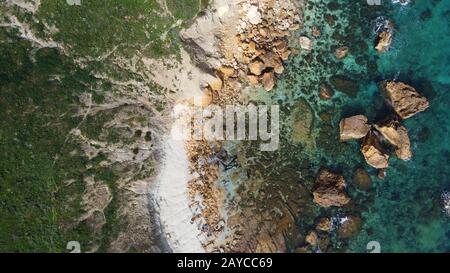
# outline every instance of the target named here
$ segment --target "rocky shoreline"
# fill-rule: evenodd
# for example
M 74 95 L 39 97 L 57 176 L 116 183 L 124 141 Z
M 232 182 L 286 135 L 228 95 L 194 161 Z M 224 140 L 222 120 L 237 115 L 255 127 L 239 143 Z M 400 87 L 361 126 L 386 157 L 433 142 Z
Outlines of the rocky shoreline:
M 284 69 L 283 61 L 287 60 L 292 52 L 288 45 L 289 32 L 299 28 L 299 23 L 298 7 L 290 1 L 275 1 L 271 0 L 253 1 L 218 0 L 212 2 L 210 7 L 187 29 L 182 32 L 181 36 L 192 56 L 195 63 L 206 72 L 212 74 L 215 78 L 203 87 L 204 95 L 198 100 L 201 105 L 206 106 L 210 104 L 221 106 L 240 103 L 240 90 L 246 86 L 262 87 L 267 91 L 271 91 L 276 84 L 276 75 L 282 73 Z M 225 204 L 225 193 L 216 184 L 220 175 L 218 163 L 205 163 L 224 152 L 221 142 L 186 141 L 186 150 L 190 163 L 190 171 L 192 178 L 188 183 L 188 190 L 191 210 L 196 211 L 191 220 L 204 235 L 202 242 L 204 249 L 209 252 L 220 251 L 233 251 L 239 243 L 239 231 L 234 228 L 229 229 L 224 210 Z M 197 103 L 190 99 L 186 103 Z

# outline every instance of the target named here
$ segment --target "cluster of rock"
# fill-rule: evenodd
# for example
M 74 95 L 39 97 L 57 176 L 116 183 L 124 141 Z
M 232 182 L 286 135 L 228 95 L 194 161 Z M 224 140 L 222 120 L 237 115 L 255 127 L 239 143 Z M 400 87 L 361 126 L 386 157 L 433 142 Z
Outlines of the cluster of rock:
M 367 117 L 362 115 L 358 115 L 342 119 L 340 123 L 340 137 L 341 141 L 345 141 L 363 138 L 361 147 L 361 151 L 367 163 L 373 167 L 379 169 L 384 169 L 388 168 L 390 155 L 384 144 L 386 143 L 393 148 L 396 156 L 402 160 L 410 160 L 412 156 L 410 140 L 408 134 L 408 130 L 401 124 L 400 120 L 409 118 L 420 112 L 425 111 L 429 106 L 427 99 L 423 97 L 412 87 L 404 83 L 391 81 L 386 81 L 381 83 L 380 87 L 388 102 L 392 107 L 397 116 L 387 117 L 382 121 L 369 126 Z
M 247 75 L 249 83 L 253 85 L 261 85 L 268 91 L 272 90 L 276 83 L 275 75 L 283 73 L 284 67 L 282 62 L 287 60 L 292 52 L 288 45 L 288 41 L 289 31 L 295 30 L 300 27 L 300 18 L 297 12 L 297 8 L 289 1 L 265 1 L 255 2 L 247 1 L 242 4 L 241 12 L 243 13 L 239 21 L 238 34 L 239 45 L 242 50 L 242 63 L 247 66 Z
M 359 231 L 363 222 L 360 217 L 352 215 L 348 215 L 344 217 L 321 217 L 315 222 L 314 226 L 307 234 L 305 238 L 306 245 L 297 249 L 297 252 L 308 252 L 308 248 L 312 248 L 315 252 L 324 252 L 328 251 L 331 244 L 331 235 L 333 231 L 342 239 L 349 239 L 355 236 Z M 344 177 L 329 170 L 325 169 L 321 169 L 316 178 L 313 194 L 314 202 L 324 208 L 339 207 L 347 205 L 351 200 L 345 191 L 346 185 Z
M 326 252 L 328 248 L 331 243 L 331 232 L 335 231 L 339 238 L 344 239 L 349 239 L 354 237 L 359 231 L 362 225 L 362 221 L 360 217 L 352 215 L 340 218 L 336 217 L 328 217 L 320 218 L 317 222 L 314 229 L 310 230 L 305 239 L 306 243 L 312 247 L 318 252 Z M 298 252 L 307 252 L 306 246 L 301 248 L 297 249 Z

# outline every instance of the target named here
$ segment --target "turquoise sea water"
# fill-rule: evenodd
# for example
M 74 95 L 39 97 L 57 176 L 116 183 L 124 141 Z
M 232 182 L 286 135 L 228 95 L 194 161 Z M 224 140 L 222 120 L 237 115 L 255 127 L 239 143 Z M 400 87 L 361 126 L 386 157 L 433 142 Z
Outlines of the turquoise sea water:
M 424 1 L 419 0 L 406 6 L 394 5 L 385 5 L 390 12 L 386 16 L 393 19 L 397 26 L 392 50 L 377 59 L 378 69 L 381 78 L 394 78 L 412 84 L 430 100 L 431 107 L 428 111 L 405 121 L 411 138 L 414 157 L 409 163 L 393 159 L 385 181 L 376 181 L 374 202 L 368 210 L 363 213 L 365 224 L 361 233 L 351 246 L 355 251 L 363 251 L 365 241 L 376 240 L 380 242 L 382 251 L 391 252 L 450 252 L 450 218 L 443 212 L 441 196 L 442 192 L 450 189 L 450 138 L 449 133 L 450 99 L 448 95 L 450 91 L 450 1 Z
M 368 252 L 367 245 L 370 241 L 379 241 L 382 252 L 450 252 L 450 217 L 444 212 L 441 194 L 450 190 L 450 121 L 450 20 L 450 1 L 438 0 L 433 1 L 417 0 L 406 5 L 402 5 L 383 0 L 381 6 L 369 6 L 366 1 L 332 0 L 308 1 L 304 17 L 305 25 L 292 39 L 294 43 L 299 36 L 308 36 L 314 40 L 314 48 L 312 52 L 301 51 L 288 62 L 286 71 L 279 80 L 278 85 L 267 102 L 281 104 L 283 121 L 299 101 L 306 101 L 310 107 L 302 107 L 303 115 L 312 110 L 313 118 L 310 137 L 316 145 L 309 150 L 304 143 L 292 145 L 285 136 L 290 134 L 289 124 L 283 124 L 280 152 L 284 155 L 276 159 L 276 166 L 296 166 L 296 171 L 301 177 L 291 174 L 302 185 L 310 188 L 311 178 L 321 167 L 326 167 L 344 175 L 348 185 L 347 189 L 353 200 L 346 208 L 309 210 L 308 214 L 303 213 L 297 220 L 299 231 L 304 234 L 314 226 L 314 222 L 320 217 L 329 216 L 339 219 L 348 215 L 356 215 L 364 221 L 357 236 L 343 240 L 331 234 L 331 251 Z M 403 122 L 409 131 L 414 157 L 408 162 L 401 161 L 392 156 L 385 180 L 377 178 L 377 171 L 366 164 L 359 150 L 360 142 L 339 143 L 339 125 L 340 118 L 356 114 L 365 114 L 373 124 L 391 113 L 378 89 L 378 83 L 386 79 L 395 79 L 412 85 L 430 101 L 430 107 L 427 111 Z M 374 27 L 381 17 L 392 19 L 396 26 L 395 37 L 390 51 L 379 55 L 374 48 L 376 37 Z M 364 168 L 370 175 L 373 183 L 369 191 L 359 191 L 352 183 L 352 175 L 357 168 Z M 326 84 L 336 91 L 331 101 L 322 101 L 318 96 L 319 84 Z M 350 48 L 350 55 L 345 60 L 337 60 L 333 54 L 335 49 L 344 45 Z M 347 85 L 339 90 L 332 84 L 335 77 L 347 80 Z M 322 36 L 313 38 L 312 27 L 319 27 Z M 276 183 L 288 183 L 282 179 Z

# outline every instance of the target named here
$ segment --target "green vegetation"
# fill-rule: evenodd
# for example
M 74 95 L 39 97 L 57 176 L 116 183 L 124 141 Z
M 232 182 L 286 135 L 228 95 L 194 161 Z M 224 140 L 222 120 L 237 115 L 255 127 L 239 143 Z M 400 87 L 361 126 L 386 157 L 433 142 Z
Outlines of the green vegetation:
M 105 111 L 89 117 L 80 124 L 82 118 L 74 115 L 80 106 L 79 95 L 85 92 L 91 93 L 94 103 L 104 102 L 105 94 L 114 90 L 113 84 L 108 80 L 99 80 L 92 75 L 96 71 L 113 79 L 126 81 L 137 77 L 134 72 L 121 69 L 108 60 L 94 60 L 86 63 L 83 69 L 77 66 L 72 58 L 96 58 L 112 51 L 125 58 L 140 55 L 156 57 L 178 54 L 180 45 L 178 35 L 180 27 L 178 20 L 186 21 L 194 17 L 208 1 L 200 0 L 167 1 L 167 10 L 155 0 L 107 0 L 103 1 L 83 0 L 81 6 L 70 6 L 64 1 L 43 1 L 36 14 L 26 13 L 17 8 L 10 9 L 0 4 L 0 13 L 13 12 L 20 21 L 27 22 L 37 36 L 46 39 L 50 38 L 65 45 L 68 56 L 63 55 L 56 49 L 45 48 L 35 49 L 30 42 L 18 38 L 18 31 L 12 28 L 0 27 L 0 141 L 0 252 L 64 252 L 68 241 L 77 240 L 85 247 L 95 242 L 100 246 L 99 251 L 107 251 L 110 243 L 123 225 L 116 217 L 118 205 L 117 174 L 110 168 L 100 166 L 100 162 L 107 160 L 106 156 L 101 154 L 89 161 L 84 155 L 79 146 L 69 135 L 70 130 L 77 127 L 89 138 L 110 143 L 129 143 L 142 137 L 151 142 L 151 133 L 143 132 L 124 138 L 127 132 L 103 126 L 118 113 L 111 111 Z M 93 235 L 91 228 L 86 222 L 75 223 L 84 212 L 80 204 L 85 187 L 84 179 L 88 176 L 94 176 L 96 181 L 103 181 L 110 188 L 113 198 L 105 212 L 106 222 L 101 235 Z M 149 83 L 155 94 L 161 94 L 168 91 Z M 141 124 L 149 124 L 145 116 L 137 115 L 135 119 Z M 161 111 L 165 102 L 154 101 Z M 146 173 L 138 174 L 143 176 L 153 173 L 152 168 Z
M 77 70 L 53 49 L 41 49 L 35 53 L 35 63 L 29 58 L 30 46 L 27 42 L 17 40 L 13 43 L 1 42 L 0 47 L 0 94 L 0 118 L 2 122 L 0 128 L 0 212 L 0 251 L 62 251 L 70 235 L 70 231 L 65 238 L 60 231 L 65 219 L 72 219 L 77 212 L 76 206 L 66 211 L 67 197 L 82 192 L 82 174 L 86 159 L 79 156 L 68 156 L 69 152 L 76 148 L 72 143 L 65 143 L 67 134 L 79 121 L 71 115 L 78 100 L 76 96 L 82 89 L 78 79 L 88 79 L 88 75 Z M 76 179 L 72 187 L 65 187 L 62 182 L 69 178 Z M 0 35 L 13 39 L 3 28 Z M 52 80 L 49 75 L 61 75 L 60 80 Z
M 157 57 L 177 53 L 178 49 L 178 29 L 174 26 L 178 19 L 187 20 L 192 18 L 199 12 L 201 5 L 205 5 L 205 1 L 193 0 L 167 0 L 167 5 L 173 17 L 155 0 L 142 1 L 128 0 L 108 0 L 102 1 L 86 0 L 79 6 L 70 6 L 64 1 L 44 1 L 39 10 L 37 16 L 52 26 L 55 26 L 58 30 L 54 35 L 56 40 L 70 44 L 78 56 L 98 56 L 115 49 L 125 55 L 133 54 L 133 51 L 138 50 L 146 55 Z

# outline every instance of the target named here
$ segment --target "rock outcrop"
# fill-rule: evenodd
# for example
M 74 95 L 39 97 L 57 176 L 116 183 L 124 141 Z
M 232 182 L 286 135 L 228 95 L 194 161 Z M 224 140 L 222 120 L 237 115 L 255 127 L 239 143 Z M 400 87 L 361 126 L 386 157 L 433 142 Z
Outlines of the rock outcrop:
M 362 138 L 366 136 L 370 128 L 368 124 L 367 125 L 368 118 L 363 115 L 357 115 L 351 117 L 342 119 L 340 122 L 340 139 L 341 141 L 345 141 L 354 139 L 358 139 Z
M 362 152 L 367 163 L 373 167 L 379 169 L 386 169 L 389 165 L 388 160 L 390 155 L 384 150 L 379 141 L 378 137 L 375 132 L 371 131 L 367 135 L 364 140 L 361 147 L 361 152 Z
M 376 130 L 392 145 L 395 147 L 395 153 L 398 158 L 402 160 L 410 160 L 412 156 L 410 145 L 410 140 L 408 134 L 408 130 L 402 125 L 398 121 L 391 119 L 387 119 L 375 125 Z
M 289 1 L 281 2 L 276 2 L 264 1 L 260 3 L 253 1 L 242 2 L 241 8 L 241 12 L 244 16 L 239 19 L 239 23 L 237 39 L 238 44 L 241 49 L 242 55 L 238 61 L 243 64 L 247 64 L 247 73 L 250 84 L 255 85 L 262 85 L 266 91 L 271 91 L 276 84 L 276 79 L 275 74 L 281 74 L 284 70 L 283 61 L 286 61 L 292 52 L 288 45 L 288 41 L 289 31 L 298 29 L 300 18 L 298 15 L 296 7 Z
M 375 48 L 379 53 L 382 53 L 388 51 L 391 45 L 393 39 L 394 29 L 394 24 L 393 22 L 388 20 L 384 20 L 381 26 L 378 30 L 378 36 Z
M 403 119 L 409 118 L 420 112 L 425 111 L 429 107 L 429 103 L 427 99 L 419 94 L 413 87 L 404 83 L 400 82 L 389 81 L 385 81 L 381 83 L 381 89 L 396 113 Z
M 334 206 L 339 207 L 347 204 L 350 200 L 344 189 L 346 185 L 343 176 L 333 173 L 325 169 L 322 169 L 316 179 L 315 185 L 315 189 L 313 193 L 314 198 L 314 202 L 321 206 L 326 208 Z
M 378 39 L 376 47 L 375 47 L 378 52 L 384 52 L 388 51 L 390 46 L 392 42 L 393 34 L 392 32 L 384 31 L 379 34 L 378 35 Z

